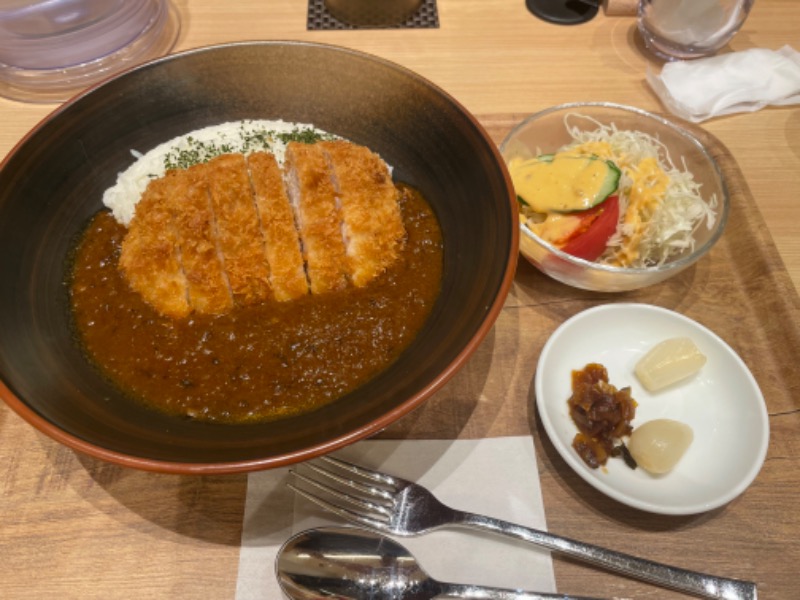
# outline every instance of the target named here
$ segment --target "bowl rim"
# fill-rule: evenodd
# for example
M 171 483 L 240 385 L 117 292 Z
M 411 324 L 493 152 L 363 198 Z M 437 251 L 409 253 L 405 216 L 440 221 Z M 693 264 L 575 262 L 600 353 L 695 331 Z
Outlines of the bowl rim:
M 510 234 L 509 255 L 505 261 L 504 272 L 491 305 L 487 306 L 484 319 L 466 344 L 438 374 L 414 394 L 379 417 L 334 438 L 290 452 L 267 457 L 227 460 L 216 462 L 187 462 L 140 457 L 120 451 L 108 449 L 67 432 L 41 415 L 15 394 L 0 378 L 0 399 L 25 421 L 42 433 L 65 446 L 88 456 L 121 466 L 154 472 L 187 475 L 232 474 L 275 468 L 314 458 L 341 448 L 379 432 L 415 409 L 447 383 L 466 363 L 493 327 L 502 309 L 513 282 L 519 257 L 519 222 L 513 185 L 509 172 L 498 146 L 478 120 L 464 105 L 438 85 L 407 67 L 368 52 L 328 43 L 292 40 L 250 40 L 208 45 L 177 52 L 141 63 L 94 84 L 58 106 L 43 118 L 20 139 L 0 162 L 0 173 L 17 152 L 24 147 L 35 134 L 73 105 L 92 95 L 95 90 L 139 71 L 187 57 L 242 47 L 307 47 L 350 55 L 382 65 L 428 87 L 454 107 L 466 120 L 482 140 L 496 163 L 505 183 L 512 220 Z
M 655 121 L 667 127 L 696 147 L 709 162 L 720 183 L 722 197 L 719 202 L 719 207 L 713 233 L 701 246 L 697 247 L 691 252 L 674 260 L 648 267 L 621 267 L 593 262 L 567 253 L 535 235 L 524 223 L 520 222 L 521 233 L 528 239 L 565 261 L 592 270 L 614 274 L 627 275 L 662 273 L 681 269 L 693 263 L 708 252 L 717 242 L 724 232 L 729 217 L 730 207 L 730 195 L 725 177 L 718 163 L 701 141 L 689 131 L 667 117 L 635 107 L 611 102 L 571 102 L 553 106 L 534 113 L 516 125 L 506 136 L 500 145 L 501 155 L 514 136 L 531 122 L 548 114 L 560 111 L 585 107 L 606 108 L 636 114 Z

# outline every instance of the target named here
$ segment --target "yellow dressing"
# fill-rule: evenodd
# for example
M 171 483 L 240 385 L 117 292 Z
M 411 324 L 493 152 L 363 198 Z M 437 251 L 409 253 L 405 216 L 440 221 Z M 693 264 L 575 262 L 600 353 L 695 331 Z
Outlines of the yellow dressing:
M 669 182 L 669 178 L 660 167 L 655 158 L 644 158 L 632 169 L 628 173 L 632 180 L 631 187 L 629 191 L 628 204 L 623 221 L 625 233 L 620 250 L 614 255 L 614 262 L 621 266 L 627 266 L 633 263 L 639 256 L 639 245 L 651 217 L 663 199 Z
M 565 156 L 588 157 L 593 156 L 612 161 L 619 166 L 620 156 L 616 155 L 610 144 L 605 141 L 589 141 L 577 145 L 559 153 Z
M 541 239 L 555 245 L 560 245 L 570 237 L 579 226 L 582 218 L 567 214 L 549 213 L 544 221 L 536 223 L 528 221 L 527 225 L 530 230 Z
M 516 191 L 534 211 L 541 213 L 578 211 L 587 209 L 593 206 L 608 173 L 608 166 L 604 161 L 587 158 L 556 154 L 551 162 L 537 159 L 513 159 L 509 165 L 509 171 Z

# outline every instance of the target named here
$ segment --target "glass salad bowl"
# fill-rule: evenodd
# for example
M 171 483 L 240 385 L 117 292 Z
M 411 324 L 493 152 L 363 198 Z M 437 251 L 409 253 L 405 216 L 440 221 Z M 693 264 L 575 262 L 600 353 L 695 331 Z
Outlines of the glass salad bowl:
M 519 176 L 514 165 L 558 152 L 578 136 L 608 143 L 615 156 L 628 156 L 619 160 L 637 170 L 641 156 L 649 155 L 658 160 L 662 175 L 681 189 L 670 192 L 670 203 L 661 215 L 655 215 L 663 203 L 648 191 L 636 217 L 628 217 L 626 212 L 635 205 L 630 192 L 635 186 L 657 188 L 659 181 L 630 179 L 624 167 L 618 190 L 620 221 L 629 224 L 617 228 L 602 256 L 593 261 L 564 251 L 573 247 L 561 239 L 551 242 L 534 233 L 535 222 L 545 217 L 529 211 L 520 195 L 520 179 L 515 183 L 520 207 L 520 250 L 523 256 L 545 274 L 565 284 L 582 289 L 603 292 L 624 292 L 656 284 L 683 271 L 705 256 L 722 235 L 728 216 L 730 202 L 727 188 L 718 164 L 700 141 L 689 131 L 671 120 L 633 107 L 607 103 L 570 103 L 549 108 L 532 115 L 515 127 L 502 142 L 500 151 L 511 172 L 512 181 Z M 683 198 L 688 187 L 694 200 Z M 691 174 L 690 183 L 686 184 L 687 172 Z M 690 214 L 703 215 L 692 220 Z

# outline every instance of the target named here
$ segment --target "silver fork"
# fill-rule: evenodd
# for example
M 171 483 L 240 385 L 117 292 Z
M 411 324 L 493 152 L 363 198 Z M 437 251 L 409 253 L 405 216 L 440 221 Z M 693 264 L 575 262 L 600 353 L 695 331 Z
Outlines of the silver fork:
M 303 463 L 305 474 L 294 468 L 291 473 L 302 485 L 288 484 L 291 488 L 309 500 L 351 522 L 379 531 L 405 537 L 418 535 L 442 528 L 459 527 L 489 531 L 526 541 L 573 558 L 652 583 L 703 597 L 730 600 L 756 600 L 757 594 L 756 585 L 751 582 L 713 576 L 662 564 L 490 517 L 457 510 L 446 506 L 424 487 L 412 482 L 325 455 L 315 462 Z

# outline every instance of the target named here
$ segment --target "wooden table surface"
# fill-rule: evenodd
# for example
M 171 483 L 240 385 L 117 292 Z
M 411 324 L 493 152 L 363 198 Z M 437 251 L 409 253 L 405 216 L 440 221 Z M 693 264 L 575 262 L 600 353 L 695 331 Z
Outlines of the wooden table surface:
M 549 444 L 532 408 L 534 362 L 548 331 L 577 310 L 612 299 L 596 295 L 580 295 L 548 282 L 528 264 L 521 264 L 513 292 L 492 334 L 466 368 L 424 408 L 382 434 L 389 437 L 482 436 L 531 433 L 535 439 L 549 527 L 560 533 L 687 567 L 758 581 L 760 598 L 797 598 L 800 522 L 796 501 L 800 483 L 800 383 L 794 361 L 800 349 L 797 318 L 800 313 L 800 206 L 796 194 L 800 161 L 800 107 L 786 107 L 717 119 L 701 125 L 724 146 L 747 191 L 736 226 L 726 232 L 726 246 L 693 276 L 633 297 L 695 315 L 710 313 L 702 306 L 716 281 L 712 268 L 744 258 L 735 248 L 749 221 L 757 230 L 744 241 L 765 257 L 756 271 L 737 280 L 737 293 L 748 312 L 743 321 L 719 298 L 709 319 L 751 366 L 767 398 L 773 435 L 766 464 L 753 487 L 727 507 L 693 517 L 656 516 L 627 509 L 595 492 L 573 475 Z M 0 404 L 0 598 L 234 598 L 246 484 L 246 476 L 184 477 L 131 471 L 78 455 L 41 435 Z M 229 2 L 177 0 L 182 29 L 176 50 L 232 41 L 264 39 L 306 40 L 349 46 L 398 62 L 438 84 L 478 117 L 497 140 L 519 118 L 551 105 L 572 101 L 610 101 L 663 111 L 644 80 L 646 70 L 661 65 L 644 52 L 633 18 L 600 15 L 585 25 L 565 27 L 544 23 L 528 13 L 523 0 L 438 0 L 439 29 L 309 31 L 306 27 L 307 0 L 240 0 Z M 800 1 L 760 0 L 730 49 L 800 47 Z M 678 595 L 556 558 L 558 591 L 616 597 L 670 598 Z M 56 107 L 0 100 L 0 157 L 9 152 L 18 140 Z

